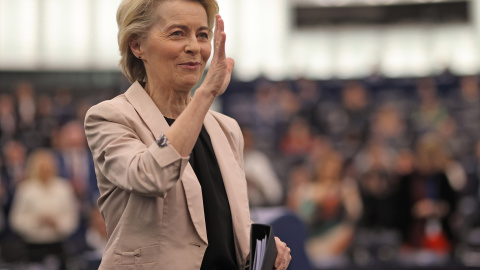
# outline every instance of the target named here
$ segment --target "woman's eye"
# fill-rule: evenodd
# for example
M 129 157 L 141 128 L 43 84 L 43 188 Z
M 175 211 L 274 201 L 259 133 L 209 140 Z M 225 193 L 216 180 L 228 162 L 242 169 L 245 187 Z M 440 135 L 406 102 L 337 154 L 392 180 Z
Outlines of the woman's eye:
M 208 33 L 201 33 L 200 32 L 199 37 L 208 39 L 209 35 L 208 37 Z
M 176 31 L 172 33 L 171 36 L 181 36 L 182 34 L 182 32 L 180 31 Z

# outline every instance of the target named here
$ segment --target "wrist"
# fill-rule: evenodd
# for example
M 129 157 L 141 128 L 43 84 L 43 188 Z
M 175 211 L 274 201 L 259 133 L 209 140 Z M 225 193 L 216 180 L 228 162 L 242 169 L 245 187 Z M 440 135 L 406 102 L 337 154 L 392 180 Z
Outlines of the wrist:
M 196 90 L 192 98 L 203 102 L 213 103 L 213 102 L 216 97 L 216 95 L 212 92 L 205 88 L 206 87 L 202 85 Z

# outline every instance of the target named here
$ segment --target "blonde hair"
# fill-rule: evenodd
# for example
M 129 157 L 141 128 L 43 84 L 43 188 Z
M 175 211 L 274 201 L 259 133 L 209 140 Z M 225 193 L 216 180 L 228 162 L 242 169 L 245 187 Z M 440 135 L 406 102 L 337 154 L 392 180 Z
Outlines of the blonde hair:
M 130 49 L 129 42 L 133 39 L 145 39 L 152 26 L 156 23 L 158 19 L 156 14 L 156 10 L 160 3 L 170 0 L 122 0 L 117 12 L 116 18 L 118 27 L 118 43 L 121 57 L 119 64 L 124 74 L 132 83 L 135 81 L 145 81 L 147 77 L 146 71 L 142 60 L 137 58 Z M 211 32 L 213 31 L 215 16 L 219 11 L 217 0 L 187 0 L 190 1 L 199 2 L 204 8 L 207 14 L 208 26 Z
M 431 133 L 422 136 L 419 141 L 417 145 L 417 166 L 419 170 L 423 173 L 434 173 L 444 171 L 448 162 L 449 157 L 447 152 L 444 146 L 444 142 L 435 134 Z
M 51 150 L 45 149 L 38 149 L 30 154 L 27 161 L 26 174 L 28 180 L 39 180 L 40 176 L 40 168 L 45 162 L 50 163 L 52 169 L 52 173 L 51 177 L 54 177 L 58 175 L 58 166 L 57 161 L 54 155 Z

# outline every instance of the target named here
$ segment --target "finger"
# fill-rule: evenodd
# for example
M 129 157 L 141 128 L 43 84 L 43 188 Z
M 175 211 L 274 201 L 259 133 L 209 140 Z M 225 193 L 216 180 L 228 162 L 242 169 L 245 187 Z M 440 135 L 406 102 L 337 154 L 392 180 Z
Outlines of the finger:
M 217 40 L 215 42 L 215 50 L 219 59 L 224 59 L 225 57 L 225 48 L 226 38 L 226 34 L 224 31 L 224 23 L 223 19 L 221 19 L 220 15 L 218 15 L 217 20 L 217 24 L 218 29 L 217 29 L 219 32 L 217 36 Z
M 221 17 L 218 13 L 215 18 L 215 22 L 214 37 L 213 45 L 214 47 L 214 55 L 217 53 L 219 41 L 221 37 L 221 32 L 224 30 L 221 30 L 221 25 L 220 19 L 221 21 Z
M 283 254 L 279 253 L 278 253 L 274 264 L 275 268 L 275 269 L 279 268 L 282 264 L 284 260 L 283 256 L 284 258 Z
M 225 32 L 223 32 L 220 34 L 221 38 L 219 44 L 217 46 L 217 54 L 219 59 L 225 59 L 226 55 L 225 50 L 226 36 Z
M 287 245 L 276 237 L 276 240 L 279 241 L 275 244 L 277 244 L 277 252 L 278 250 L 277 256 L 275 262 L 275 268 L 279 268 L 281 266 L 285 259 L 285 253 L 286 255 L 285 249 L 285 245 Z
M 283 259 L 279 256 L 277 256 L 277 257 L 274 264 L 275 269 L 279 268 L 281 266 Z
M 282 259 L 285 260 L 286 260 L 289 254 L 287 248 L 284 248 L 282 252 Z
M 286 253 L 285 254 L 289 256 L 287 256 L 283 259 L 279 265 L 280 266 L 275 266 L 275 269 L 280 269 L 285 270 L 287 269 L 289 265 L 291 260 L 291 256 Z
M 287 246 L 285 253 L 284 254 L 284 261 L 288 263 L 289 261 L 290 254 L 290 250 Z
M 227 67 L 227 71 L 222 87 L 222 89 L 225 89 L 219 94 L 222 94 L 227 88 L 229 84 L 231 79 L 232 73 L 234 66 L 234 61 L 232 58 L 228 58 L 226 59 Z
M 284 248 L 284 255 L 282 257 L 283 259 L 281 261 L 281 266 L 285 267 L 283 268 L 285 269 L 287 268 L 291 260 L 291 256 L 290 254 L 291 250 L 290 249 L 286 244 L 287 243 L 282 243 L 285 245 Z
M 223 31 L 224 33 L 224 22 L 222 18 L 221 19 L 221 15 L 217 14 L 216 17 L 216 32 L 217 38 Z
M 223 26 L 221 24 L 222 19 L 220 14 L 217 14 L 215 17 L 215 34 L 217 35 L 221 33 L 223 30 L 224 32 Z

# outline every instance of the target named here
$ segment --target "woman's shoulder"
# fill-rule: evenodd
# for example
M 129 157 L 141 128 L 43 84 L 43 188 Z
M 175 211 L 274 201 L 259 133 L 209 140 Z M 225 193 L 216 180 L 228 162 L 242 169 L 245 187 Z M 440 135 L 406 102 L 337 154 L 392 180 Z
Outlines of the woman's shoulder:
M 113 108 L 121 108 L 126 106 L 130 104 L 129 103 L 124 94 L 121 94 L 111 99 L 102 101 L 97 104 L 92 106 L 87 112 L 96 111 L 110 110 Z
M 103 101 L 91 107 L 86 113 L 85 122 L 102 120 L 111 120 L 125 118 L 125 115 L 128 115 L 129 112 L 134 112 L 135 110 L 131 104 L 128 101 L 124 94 L 121 94 L 109 100 Z

